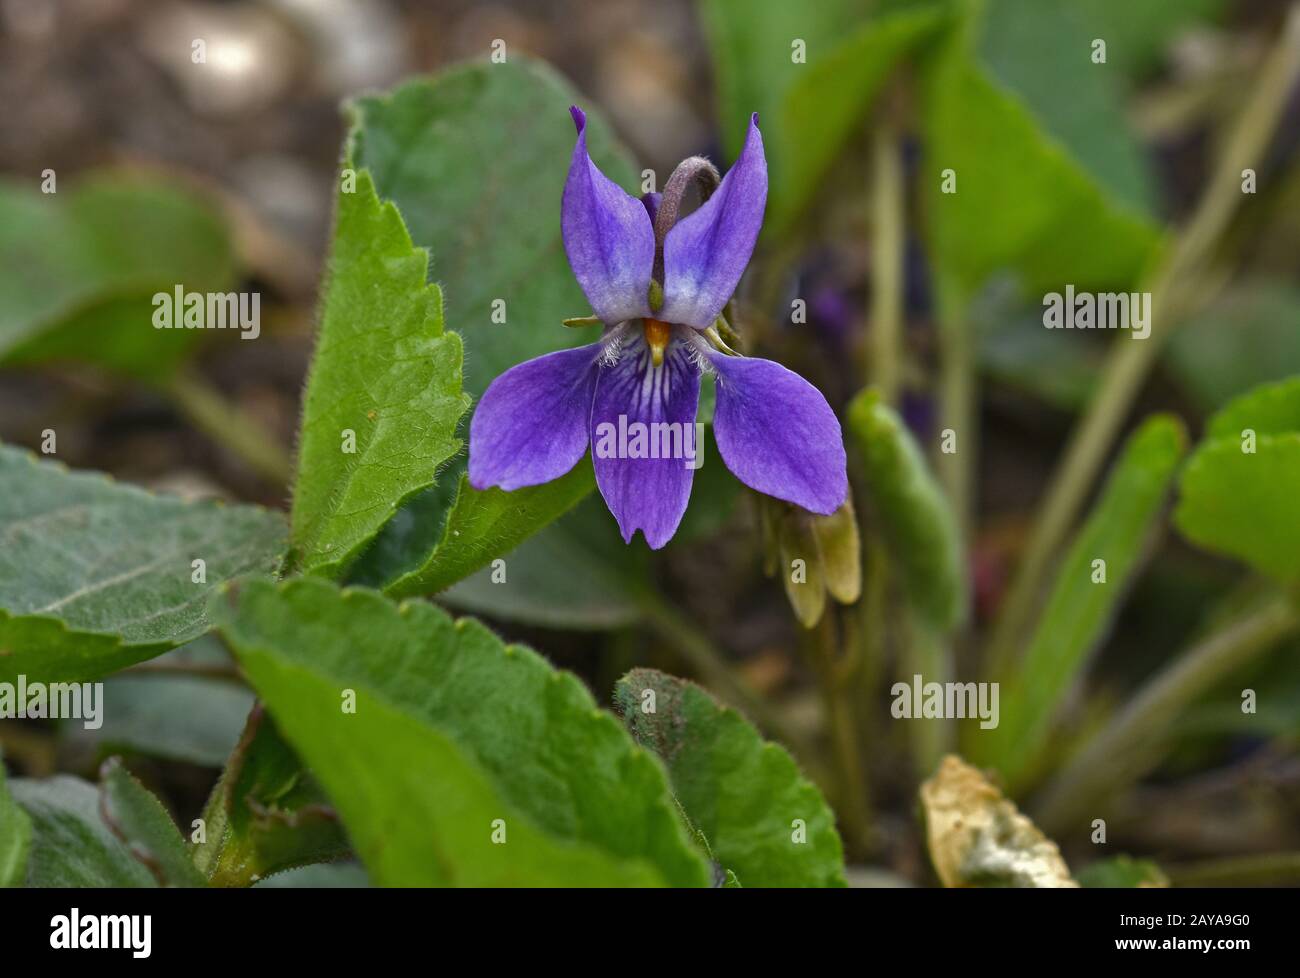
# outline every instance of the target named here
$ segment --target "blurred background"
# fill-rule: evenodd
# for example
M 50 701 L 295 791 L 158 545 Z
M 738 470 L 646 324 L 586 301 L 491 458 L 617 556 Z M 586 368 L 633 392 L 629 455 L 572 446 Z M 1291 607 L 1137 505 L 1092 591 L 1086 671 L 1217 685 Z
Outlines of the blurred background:
M 510 2 L 358 0 L 0 0 L 0 170 L 10 216 L 0 236 L 0 257 L 19 268 L 27 241 L 54 218 L 24 204 L 52 169 L 61 195 L 110 171 L 191 194 L 203 204 L 178 258 L 230 287 L 262 294 L 262 338 L 246 344 L 234 332 L 202 337 L 178 381 L 161 379 L 136 360 L 120 371 L 83 361 L 71 339 L 52 352 L 27 335 L 22 304 L 0 305 L 0 441 L 39 450 L 43 430 L 57 429 L 59 460 L 154 488 L 286 506 L 284 459 L 293 446 L 345 124 L 343 99 L 490 53 L 493 40 L 554 65 L 608 120 L 635 160 L 666 178 L 681 157 L 700 152 L 726 164 L 739 120 L 718 118 L 715 57 L 702 10 L 689 0 L 521 0 Z M 638 663 L 698 677 L 723 662 L 803 744 L 798 759 L 821 781 L 829 736 L 822 697 L 781 585 L 765 577 L 754 507 L 719 466 L 705 466 L 680 538 L 660 555 L 610 545 L 609 520 L 596 510 L 592 547 L 610 560 L 574 568 L 557 587 L 546 570 L 520 570 L 509 607 L 466 587 L 449 600 L 583 676 L 603 702 L 616 677 Z M 1258 715 L 1242 716 L 1233 697 L 1206 703 L 1184 719 L 1175 751 L 1110 813 L 1111 847 L 1180 864 L 1204 858 L 1300 850 L 1300 643 L 1225 683 L 1270 691 Z M 982 388 L 978 408 L 981 443 L 970 566 L 977 638 L 1001 600 L 1032 514 L 1072 425 L 1095 387 L 1108 336 L 1047 334 L 1037 323 L 1042 310 L 996 276 L 971 305 Z M 1282 0 L 1189 0 L 1155 28 L 1119 3 L 1085 6 L 1120 13 L 1113 35 L 1145 31 L 1126 53 L 1116 118 L 1132 142 L 1132 191 L 1161 225 L 1184 220 L 1204 187 L 1214 153 L 1286 11 Z M 1261 193 L 1244 204 L 1225 245 L 1239 274 L 1178 334 L 1142 394 L 1136 416 L 1164 408 L 1184 417 L 1196 434 L 1208 413 L 1252 384 L 1300 373 L 1300 98 L 1292 93 L 1261 173 Z M 857 365 L 869 343 L 872 293 L 865 126 L 797 234 L 766 253 L 749 333 L 758 348 L 814 380 L 838 409 L 863 385 Z M 102 752 L 125 750 L 185 821 L 198 811 L 251 703 L 219 650 L 202 641 L 151 667 L 185 672 L 184 682 L 162 697 L 144 668 L 117 679 L 107 727 L 92 739 L 33 722 L 0 731 L 8 764 L 20 773 L 89 772 Z M 1202 610 L 1234 586 L 1241 570 L 1166 533 L 1109 636 L 1088 680 L 1099 703 L 1117 702 L 1197 631 Z M 899 726 L 884 724 L 864 747 L 877 829 L 870 839 L 850 839 L 852 861 L 876 866 L 874 881 L 923 883 L 931 879 L 915 817 L 916 778 Z M 909 232 L 906 249 L 906 360 L 900 412 L 920 441 L 937 437 L 935 300 L 924 241 Z M 921 144 L 904 108 L 903 162 L 913 178 Z M 807 297 L 809 330 L 782 325 L 791 295 Z M 102 231 L 105 248 L 132 238 L 129 214 Z M 208 70 L 199 83 L 190 58 L 192 38 L 205 38 Z M 1068 858 L 1092 859 L 1083 836 L 1062 842 Z M 60 315 L 85 306 L 85 297 L 67 296 Z M 889 709 L 884 685 L 875 711 Z

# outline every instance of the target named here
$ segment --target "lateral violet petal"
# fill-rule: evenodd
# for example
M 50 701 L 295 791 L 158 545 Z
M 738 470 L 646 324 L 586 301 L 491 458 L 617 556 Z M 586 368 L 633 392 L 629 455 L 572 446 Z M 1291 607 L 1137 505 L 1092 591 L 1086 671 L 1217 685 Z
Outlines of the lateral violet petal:
M 656 217 L 662 198 L 662 194 L 655 192 L 650 192 L 642 195 L 640 199 L 648 214 L 653 230 L 653 223 Z
M 733 357 L 710 351 L 707 355 L 717 374 L 714 433 L 720 455 L 733 474 L 752 489 L 827 516 L 842 506 L 848 495 L 846 457 L 840 424 L 821 392 L 799 375 L 774 362 L 757 358 Z
M 700 371 L 681 338 L 671 340 L 660 367 L 655 367 L 643 336 L 627 342 L 614 365 L 601 366 L 591 417 L 591 445 L 597 484 L 627 543 L 641 529 L 650 548 L 659 549 L 671 539 L 681 521 L 689 499 L 698 450 L 695 424 L 700 386 Z
M 561 217 L 563 242 L 569 263 L 595 314 L 608 325 L 650 315 L 647 298 L 655 257 L 654 231 L 644 203 L 629 195 L 600 171 L 587 152 L 585 115 L 575 106 L 570 110 L 579 132 L 562 198 Z
M 711 326 L 727 302 L 731 298 L 748 263 L 761 228 L 767 193 L 767 170 L 757 112 L 752 117 L 743 150 L 713 195 L 698 209 L 677 223 L 668 233 L 664 242 L 664 305 L 656 318 L 701 329 Z
M 588 422 L 602 348 L 598 343 L 543 355 L 506 370 L 489 385 L 477 406 L 470 425 L 469 484 L 480 490 L 495 486 L 507 491 L 548 482 L 568 472 L 582 458 L 588 447 Z

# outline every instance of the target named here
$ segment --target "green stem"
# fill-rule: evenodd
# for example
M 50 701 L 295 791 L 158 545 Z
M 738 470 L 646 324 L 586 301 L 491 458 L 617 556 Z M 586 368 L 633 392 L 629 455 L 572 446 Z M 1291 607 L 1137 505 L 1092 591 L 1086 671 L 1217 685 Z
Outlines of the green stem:
M 214 388 L 195 373 L 181 373 L 165 385 L 164 391 L 187 419 L 201 431 L 245 462 L 260 475 L 279 486 L 289 485 L 292 473 L 290 455 L 243 411 L 228 401 Z
M 1300 852 L 1287 852 L 1216 859 L 1182 866 L 1162 867 L 1171 884 L 1180 887 L 1214 887 L 1295 885 L 1300 882 Z
M 1186 708 L 1224 678 L 1259 656 L 1286 636 L 1300 630 L 1300 611 L 1291 596 L 1280 596 L 1242 614 L 1174 659 L 1166 668 L 1148 681 L 1128 702 L 1126 706 L 1048 786 L 1035 809 L 1035 820 L 1048 834 L 1055 834 L 1085 818 L 1089 809 L 1138 779 L 1160 761 L 1168 745 L 1164 737 L 1169 727 Z
M 835 612 L 828 608 L 812 637 L 814 660 L 820 678 L 834 754 L 838 771 L 838 799 L 843 832 L 859 855 L 869 852 L 872 845 L 869 798 L 859 741 L 859 732 L 850 695 L 850 688 L 836 655 Z
M 868 704 L 873 702 L 886 671 L 888 655 L 887 607 L 889 570 L 887 553 L 881 540 L 874 536 L 866 541 L 864 549 L 865 564 L 864 569 L 863 596 L 856 609 L 858 619 L 857 638 L 861 648 L 858 660 L 857 679 L 862 704 Z M 868 719 L 876 715 L 875 711 L 863 709 L 861 720 L 865 726 Z M 865 742 L 870 742 L 869 735 Z
M 1152 293 L 1151 332 L 1145 340 L 1123 339 L 1112 344 L 1099 390 L 1076 429 L 1046 496 L 989 644 L 988 675 L 996 675 L 1013 657 L 1014 649 L 1034 613 L 1046 574 L 1091 487 L 1161 348 L 1180 319 L 1207 296 L 1202 284 L 1215 246 L 1242 202 L 1241 170 L 1259 164 L 1300 70 L 1300 7 L 1294 7 L 1278 43 L 1269 58 L 1213 176 L 1193 216 L 1148 281 L 1146 290 Z
M 909 614 L 905 623 L 908 639 L 905 654 L 901 657 L 898 681 L 912 685 L 914 675 L 920 674 L 925 682 L 946 683 L 954 679 L 953 659 L 946 639 L 914 614 Z M 937 769 L 944 754 L 952 749 L 955 730 L 952 718 L 920 718 L 908 724 L 915 772 L 922 779 L 930 777 Z
M 895 127 L 882 120 L 873 137 L 872 240 L 871 264 L 872 277 L 870 370 L 864 370 L 864 375 L 871 376 L 885 403 L 893 406 L 897 401 L 901 385 L 905 230 L 903 209 L 904 197 L 904 180 Z
M 966 312 L 966 291 L 940 277 L 936 284 L 939 330 L 941 339 L 939 404 L 941 430 L 951 430 L 955 439 L 952 452 L 938 452 L 936 469 L 950 502 L 962 538 L 968 540 L 973 520 L 974 502 L 973 480 L 979 448 L 975 354 L 974 342 Z

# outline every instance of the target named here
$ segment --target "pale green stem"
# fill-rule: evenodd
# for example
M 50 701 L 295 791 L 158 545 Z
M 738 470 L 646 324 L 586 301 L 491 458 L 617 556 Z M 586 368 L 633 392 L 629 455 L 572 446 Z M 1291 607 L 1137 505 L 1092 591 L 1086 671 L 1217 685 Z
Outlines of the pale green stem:
M 1035 820 L 1049 835 L 1068 828 L 1091 815 L 1089 806 L 1098 805 L 1142 776 L 1161 760 L 1168 745 L 1164 735 L 1181 713 L 1224 678 L 1270 649 L 1281 639 L 1300 630 L 1300 613 L 1291 595 L 1276 597 L 1259 607 L 1242 614 L 1174 659 L 1166 668 L 1149 680 L 1048 786 L 1034 808 Z
M 855 708 L 849 685 L 836 656 L 835 613 L 833 608 L 828 608 L 811 639 L 815 664 L 820 676 L 833 750 L 838 770 L 838 803 L 841 829 L 859 855 L 868 852 L 872 845 L 869 797 L 859 741 L 859 731 L 856 717 L 865 711 Z
M 292 473 L 289 454 L 242 410 L 228 401 L 215 389 L 194 373 L 183 373 L 166 383 L 164 391 L 186 418 L 205 434 L 238 457 L 263 477 L 279 486 L 288 486 Z
M 872 290 L 870 336 L 870 371 L 863 374 L 871 376 L 885 404 L 896 404 L 900 392 L 902 368 L 904 250 L 905 246 L 904 205 L 904 181 L 896 130 L 883 121 L 873 136 L 872 239 Z
M 908 637 L 907 649 L 901 660 L 897 680 L 912 687 L 914 675 L 920 674 L 925 682 L 947 683 L 954 679 L 952 658 L 948 640 L 914 614 L 908 614 L 906 622 Z M 929 718 L 921 717 L 905 721 L 908 727 L 915 771 L 919 778 L 927 778 L 935 772 L 944 754 L 951 750 L 954 737 L 954 726 L 952 718 Z
M 936 284 L 940 341 L 940 388 L 939 395 L 940 425 L 944 436 L 950 430 L 954 439 L 952 452 L 939 451 L 935 458 L 939 477 L 948 497 L 962 538 L 969 539 L 973 521 L 974 503 L 973 481 L 979 449 L 978 406 L 975 347 L 967 314 L 966 294 L 964 290 L 940 277 Z

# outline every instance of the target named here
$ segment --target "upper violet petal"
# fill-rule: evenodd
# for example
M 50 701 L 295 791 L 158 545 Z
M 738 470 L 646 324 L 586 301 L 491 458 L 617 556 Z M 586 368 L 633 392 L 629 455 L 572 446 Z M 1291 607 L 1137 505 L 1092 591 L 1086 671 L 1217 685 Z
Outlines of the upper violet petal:
M 649 192 L 642 195 L 640 199 L 648 214 L 653 230 L 653 226 L 662 198 L 662 194 L 657 192 Z
M 616 363 L 600 368 L 591 418 L 592 457 L 598 486 L 627 543 L 640 528 L 650 548 L 659 549 L 671 539 L 683 517 L 690 495 L 698 449 L 695 424 L 701 373 L 681 338 L 671 340 L 661 365 L 656 368 L 643 337 L 638 336 L 624 347 Z
M 578 134 L 562 199 L 562 233 L 565 250 L 574 274 L 596 314 L 606 325 L 650 315 L 647 297 L 654 263 L 655 247 L 653 227 L 644 204 L 621 189 L 600 171 L 587 152 L 585 115 L 576 106 L 571 108 Z
M 495 485 L 507 491 L 548 482 L 568 472 L 583 456 L 588 446 L 588 422 L 602 345 L 598 343 L 543 355 L 506 370 L 490 384 L 478 404 L 470 425 L 469 482 L 479 491 Z
M 714 433 L 720 455 L 731 472 L 752 489 L 797 505 L 817 514 L 830 515 L 842 505 L 848 496 L 846 457 L 840 424 L 821 392 L 799 375 L 774 362 L 757 358 L 733 357 L 710 351 L 707 355 L 717 374 Z
M 753 114 L 742 152 L 715 192 L 699 209 L 675 224 L 664 240 L 664 305 L 656 318 L 701 329 L 711 326 L 735 290 L 748 263 L 761 228 L 767 193 L 767 170 L 757 113 Z

